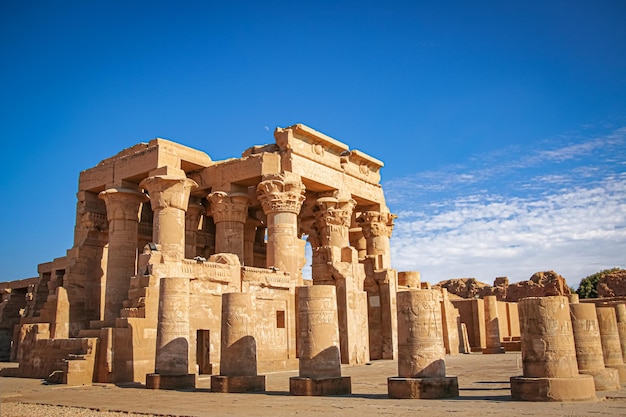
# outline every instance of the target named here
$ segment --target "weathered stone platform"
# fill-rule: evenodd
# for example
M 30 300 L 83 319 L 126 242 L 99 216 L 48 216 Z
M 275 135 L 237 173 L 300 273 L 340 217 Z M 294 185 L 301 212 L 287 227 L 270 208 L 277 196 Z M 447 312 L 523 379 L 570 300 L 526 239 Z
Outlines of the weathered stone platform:
M 589 375 L 581 375 L 577 377 L 541 378 L 523 377 L 519 376 L 510 378 L 511 388 L 511 395 L 513 400 L 530 401 L 590 401 L 596 399 L 595 388 L 593 377 Z
M 265 391 L 265 375 L 255 376 L 231 376 L 211 375 L 211 392 L 232 393 L 257 392 Z
M 146 375 L 146 388 L 151 389 L 163 389 L 167 390 L 186 389 L 194 389 L 196 385 L 196 378 L 195 374 L 179 375 L 169 375 L 153 374 L 155 373 Z
M 291 395 L 302 396 L 320 396 L 343 395 L 348 395 L 352 393 L 351 382 L 351 377 L 347 376 L 342 377 L 322 378 L 292 377 L 289 380 L 289 391 Z
M 388 394 L 389 398 L 398 399 L 431 399 L 457 397 L 459 394 L 458 381 L 457 377 L 439 377 L 417 378 L 392 377 L 388 379 Z

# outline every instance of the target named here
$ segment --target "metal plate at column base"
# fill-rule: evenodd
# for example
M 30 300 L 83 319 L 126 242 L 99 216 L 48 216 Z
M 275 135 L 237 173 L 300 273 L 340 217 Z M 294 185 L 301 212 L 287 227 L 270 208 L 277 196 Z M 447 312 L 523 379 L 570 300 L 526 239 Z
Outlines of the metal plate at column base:
M 512 399 L 522 401 L 589 401 L 596 400 L 594 381 L 592 375 L 580 375 L 576 377 L 558 378 L 550 378 L 510 377 Z
M 153 389 L 164 389 L 168 390 L 187 389 L 195 389 L 196 379 L 196 374 L 176 375 L 164 375 L 153 373 L 146 375 L 146 388 Z
M 605 365 L 605 367 L 611 369 L 616 369 L 618 372 L 621 385 L 622 384 L 626 384 L 626 364 L 619 364 L 615 365 Z
M 343 395 L 347 395 L 351 394 L 351 377 L 346 376 L 344 377 L 322 378 L 292 377 L 290 379 L 290 394 L 298 396 L 320 396 Z
M 579 370 L 579 374 L 590 375 L 594 378 L 595 391 L 613 391 L 618 390 L 621 388 L 619 375 L 618 370 L 610 368 L 606 368 L 599 370 Z
M 265 381 L 266 379 L 264 375 L 256 376 L 231 376 L 211 375 L 211 392 L 233 393 L 254 392 L 265 391 Z
M 459 395 L 458 382 L 457 377 L 439 377 L 417 378 L 392 377 L 388 379 L 388 394 L 389 398 L 398 399 L 431 399 L 455 397 Z

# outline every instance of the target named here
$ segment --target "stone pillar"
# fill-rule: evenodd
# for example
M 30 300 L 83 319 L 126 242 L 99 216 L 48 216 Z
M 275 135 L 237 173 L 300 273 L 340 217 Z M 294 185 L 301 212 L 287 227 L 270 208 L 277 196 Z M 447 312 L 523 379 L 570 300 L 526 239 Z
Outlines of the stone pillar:
M 398 286 L 407 287 L 411 289 L 420 289 L 421 285 L 421 273 L 418 271 L 406 271 L 404 272 L 398 272 Z
M 274 267 L 280 270 L 289 272 L 293 281 L 302 286 L 302 274 L 299 266 L 300 259 L 305 256 L 302 252 L 302 245 L 298 236 L 298 218 L 304 199 L 305 188 L 298 175 L 287 172 L 282 174 L 270 175 L 265 175 L 262 182 L 258 185 L 257 190 L 259 200 L 267 217 L 267 267 Z
M 240 392 L 265 391 L 265 376 L 257 376 L 257 349 L 255 336 L 256 300 L 255 295 L 248 293 L 228 293 L 222 295 L 221 347 L 220 360 L 220 375 L 211 375 L 211 392 Z
M 220 191 L 216 191 L 208 195 L 208 199 L 211 204 L 211 214 L 216 227 L 215 244 L 216 253 L 232 253 L 237 255 L 242 265 L 244 261 L 244 228 L 248 215 L 249 198 L 247 194 L 241 193 L 228 193 Z
M 198 185 L 194 181 L 185 177 L 184 172 L 180 171 L 175 174 L 156 175 L 148 177 L 140 183 L 140 187 L 148 191 L 153 212 L 153 241 L 158 245 L 165 261 L 178 261 L 185 258 L 185 213 L 188 207 L 190 191 Z
M 185 231 L 186 229 L 185 242 L 185 258 L 192 259 L 197 256 L 197 249 L 196 242 L 201 216 L 205 213 L 204 207 L 194 198 L 192 202 L 190 199 L 186 214 Z
M 363 234 L 366 238 L 367 256 L 371 258 L 375 259 L 375 269 L 384 269 L 391 268 L 390 253 L 390 239 L 393 229 L 393 221 L 397 216 L 388 212 L 368 211 L 361 214 L 357 220 L 361 225 Z
M 254 245 L 257 238 L 257 228 L 262 225 L 260 221 L 249 216 L 244 225 L 244 255 L 243 264 L 247 266 L 255 266 L 254 257 L 255 256 L 254 249 Z
M 351 377 L 341 377 L 341 365 L 336 294 L 335 287 L 331 285 L 315 285 L 296 288 L 296 295 L 299 329 L 298 338 L 299 376 L 290 378 L 290 395 L 342 395 L 351 393 Z
M 597 307 L 596 309 L 603 353 L 604 363 L 607 368 L 613 368 L 618 370 L 621 383 L 626 383 L 626 365 L 624 364 L 617 324 L 615 307 L 606 307 Z
M 570 303 L 570 309 L 579 373 L 593 376 L 596 391 L 607 390 L 616 390 L 620 389 L 620 383 L 618 371 L 615 369 L 605 368 L 599 329 L 596 313 L 596 306 L 592 303 Z
M 497 297 L 492 295 L 484 297 L 485 325 L 486 343 L 486 347 L 482 350 L 483 354 L 490 354 L 505 353 L 505 351 L 501 344 L 500 336 Z
M 104 303 L 104 312 L 103 319 L 106 326 L 114 326 L 116 318 L 120 317 L 120 311 L 123 307 L 123 302 L 127 299 L 130 286 L 130 280 L 136 273 L 137 245 L 139 215 L 142 202 L 147 201 L 146 196 L 138 191 L 126 188 L 112 188 L 101 192 L 98 197 L 105 201 L 107 212 L 107 218 L 109 223 L 108 234 L 108 244 L 107 271 L 105 280 Z
M 459 396 L 457 377 L 445 377 L 445 353 L 442 328 L 440 300 L 441 296 L 438 290 L 411 290 L 397 292 L 398 340 L 398 377 L 388 378 L 388 394 L 390 398 L 402 399 L 419 398 L 442 398 Z
M 622 351 L 623 360 L 626 364 L 626 304 L 616 304 L 615 307 L 617 324 L 618 332 L 620 340 L 620 344 Z
M 333 246 L 342 248 L 350 246 L 349 237 L 349 230 L 353 208 L 357 205 L 355 201 L 351 199 L 341 201 L 333 197 L 323 197 L 316 200 L 319 209 L 316 213 L 316 217 L 320 232 L 319 235 L 321 246 Z
M 569 305 L 567 297 L 561 296 L 550 296 L 548 297 L 530 297 L 520 300 L 518 305 L 520 318 L 521 342 L 523 369 L 523 376 L 511 377 L 511 392 L 513 400 L 534 401 L 579 401 L 596 399 L 593 379 L 592 375 L 579 375 Z
M 190 281 L 186 278 L 161 278 L 160 283 L 155 368 L 155 373 L 146 375 L 146 387 L 153 389 L 178 389 L 195 387 L 195 374 L 189 373 L 190 365 L 189 361 L 190 353 L 189 336 L 190 332 L 189 321 L 189 305 Z

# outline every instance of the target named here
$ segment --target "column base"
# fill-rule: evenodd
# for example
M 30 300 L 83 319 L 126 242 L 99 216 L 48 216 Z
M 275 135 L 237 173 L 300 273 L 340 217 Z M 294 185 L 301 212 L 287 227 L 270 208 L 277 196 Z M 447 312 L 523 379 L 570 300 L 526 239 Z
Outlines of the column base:
M 580 375 L 576 377 L 558 378 L 534 378 L 519 376 L 510 378 L 512 400 L 521 401 L 589 401 L 596 400 L 594 381 L 592 375 Z
M 388 394 L 389 398 L 398 399 L 431 399 L 455 397 L 459 396 L 458 381 L 457 377 L 438 377 L 418 378 L 390 377 L 388 380 Z
M 320 378 L 294 377 L 290 377 L 290 394 L 298 396 L 319 396 L 342 395 L 347 395 L 351 394 L 351 377 L 346 376 L 344 377 Z
M 265 375 L 257 376 L 231 376 L 211 375 L 211 392 L 232 393 L 255 392 L 265 391 Z
M 619 374 L 618 369 L 607 368 L 599 370 L 579 370 L 579 373 L 585 375 L 591 375 L 593 378 L 596 391 L 612 391 L 621 389 Z
M 618 371 L 620 383 L 622 384 L 626 383 L 626 364 L 619 364 L 617 365 L 605 365 L 606 368 L 615 369 Z
M 504 347 L 486 347 L 488 348 L 483 348 L 482 351 L 483 354 L 503 354 L 506 352 L 505 351 Z
M 164 389 L 168 390 L 185 389 L 195 389 L 196 378 L 196 374 L 176 375 L 163 375 L 155 373 L 146 375 L 146 388 L 153 389 Z

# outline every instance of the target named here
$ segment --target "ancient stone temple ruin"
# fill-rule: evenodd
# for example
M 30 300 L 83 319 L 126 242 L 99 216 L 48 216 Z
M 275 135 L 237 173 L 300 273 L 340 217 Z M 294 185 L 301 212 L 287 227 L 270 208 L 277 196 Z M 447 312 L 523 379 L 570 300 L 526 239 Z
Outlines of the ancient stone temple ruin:
M 298 369 L 296 287 L 323 284 L 335 288 L 341 363 L 359 364 L 374 359 L 394 359 L 397 351 L 396 316 L 397 272 L 391 268 L 389 241 L 395 216 L 388 211 L 380 181 L 382 162 L 306 126 L 296 125 L 274 131 L 275 143 L 247 148 L 241 157 L 214 162 L 206 153 L 160 138 L 135 145 L 80 173 L 73 248 L 63 257 L 39 266 L 39 275 L 19 296 L 27 300 L 11 337 L 11 359 L 19 361 L 19 375 L 46 378 L 66 383 L 131 382 L 146 383 L 156 388 L 192 384 L 194 375 L 210 374 L 228 377 L 251 376 L 272 370 Z M 232 349 L 231 334 L 222 339 L 222 294 L 245 293 L 254 297 L 254 305 L 245 312 L 253 326 L 238 324 L 254 342 L 257 369 L 229 368 L 220 373 L 220 363 L 233 363 L 230 356 L 221 362 L 220 348 Z M 311 255 L 312 280 L 302 278 L 308 244 Z

